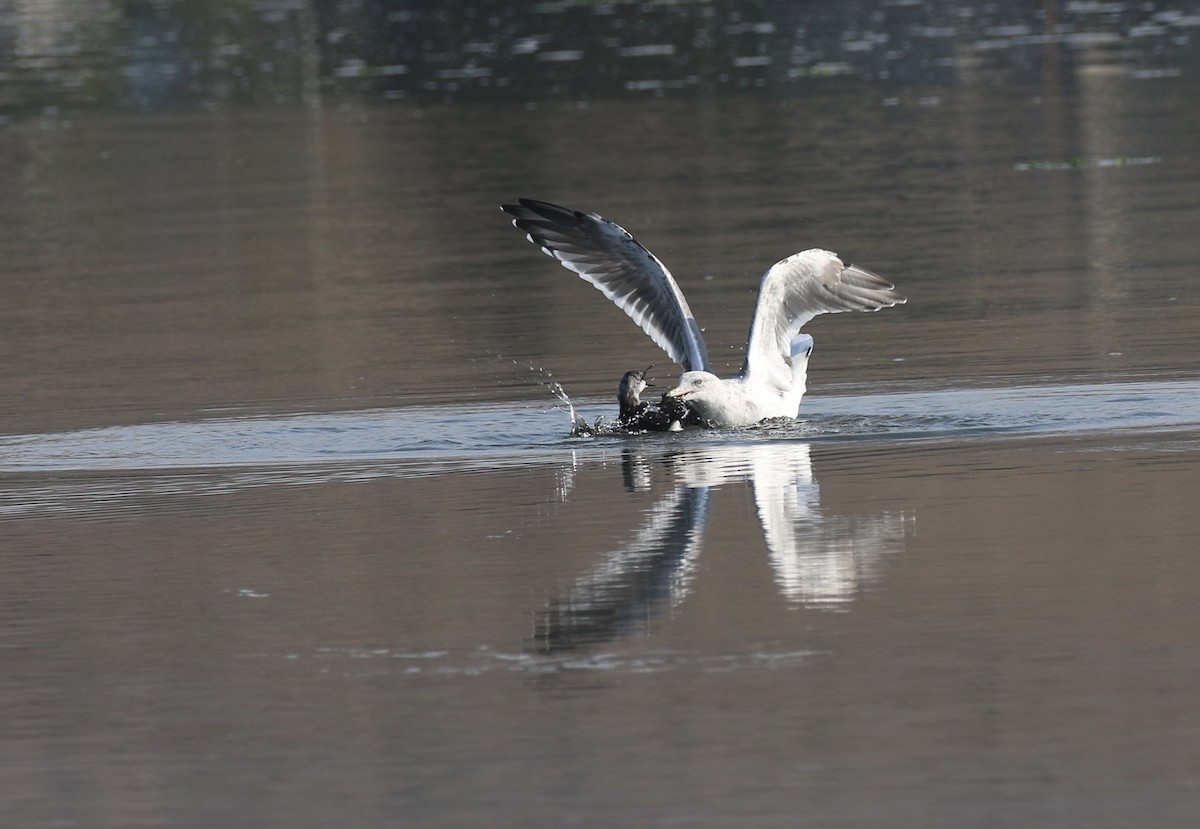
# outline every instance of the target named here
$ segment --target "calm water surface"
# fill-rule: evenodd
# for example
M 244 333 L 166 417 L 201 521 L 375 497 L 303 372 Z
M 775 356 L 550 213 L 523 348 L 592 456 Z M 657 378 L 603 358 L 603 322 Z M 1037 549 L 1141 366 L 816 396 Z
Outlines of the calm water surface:
M 944 53 L 925 81 L 837 72 L 788 89 L 732 79 L 676 97 L 638 81 L 627 95 L 413 101 L 422 85 L 403 73 L 401 101 L 330 98 L 315 108 L 40 109 L 0 120 L 0 597 L 0 823 L 28 827 L 615 826 L 1082 827 L 1191 826 L 1200 812 L 1200 512 L 1200 240 L 1200 112 L 1193 64 L 1169 51 L 1197 31 L 1188 6 L 1069 4 L 1051 38 L 1039 13 Z M 585 418 L 611 416 L 619 374 L 651 362 L 664 386 L 675 370 L 616 308 L 523 242 L 495 207 L 523 195 L 601 211 L 635 232 L 679 277 L 718 365 L 736 367 L 760 272 L 784 254 L 819 245 L 892 278 L 911 299 L 902 309 L 817 319 L 809 391 L 798 422 L 740 430 L 576 439 L 550 384 L 560 382 Z M 841 43 L 847 67 L 877 40 L 861 32 Z M 439 74 L 439 96 L 488 76 Z M 685 55 L 617 44 L 625 60 Z M 922 38 L 953 40 L 927 20 Z

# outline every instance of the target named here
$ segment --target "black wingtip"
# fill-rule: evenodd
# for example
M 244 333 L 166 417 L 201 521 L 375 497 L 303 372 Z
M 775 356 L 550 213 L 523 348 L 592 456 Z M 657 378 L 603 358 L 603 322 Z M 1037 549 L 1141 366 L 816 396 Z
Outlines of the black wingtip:
M 530 209 L 539 210 L 548 209 L 552 211 L 576 212 L 556 204 L 541 200 L 526 198 L 519 198 L 518 202 L 520 205 Z
M 588 219 L 598 217 L 565 207 L 551 202 L 527 198 L 518 198 L 516 204 L 505 204 L 500 206 L 503 211 L 522 220 L 529 220 L 535 217 L 542 220 L 565 226 L 576 226 Z M 533 217 L 529 216 L 532 212 Z

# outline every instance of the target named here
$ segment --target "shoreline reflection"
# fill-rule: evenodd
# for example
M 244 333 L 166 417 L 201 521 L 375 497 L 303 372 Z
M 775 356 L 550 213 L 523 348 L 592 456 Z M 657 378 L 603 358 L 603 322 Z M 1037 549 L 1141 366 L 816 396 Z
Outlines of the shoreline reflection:
M 696 574 L 696 563 L 702 549 L 712 493 L 727 484 L 750 483 L 777 589 L 793 609 L 845 610 L 865 584 L 879 578 L 883 557 L 903 550 L 911 515 L 886 511 L 874 516 L 826 515 L 821 508 L 819 484 L 814 476 L 809 443 L 775 443 L 759 445 L 711 446 L 671 453 L 661 459 L 673 470 L 674 486 L 643 515 L 642 525 L 631 541 L 606 554 L 596 566 L 559 590 L 536 615 L 533 648 L 546 652 L 564 651 L 635 635 L 647 635 L 656 619 L 685 601 Z M 621 460 L 627 490 L 651 489 L 650 458 L 628 449 Z

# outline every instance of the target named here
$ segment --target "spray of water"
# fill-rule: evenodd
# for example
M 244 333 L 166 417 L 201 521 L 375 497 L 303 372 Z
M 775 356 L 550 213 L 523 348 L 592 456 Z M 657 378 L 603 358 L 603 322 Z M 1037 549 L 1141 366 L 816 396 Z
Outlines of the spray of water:
M 577 437 L 596 434 L 601 422 L 599 418 L 595 427 L 591 426 L 579 415 L 564 388 L 556 381 L 551 380 L 543 384 L 550 392 L 566 406 L 571 422 L 571 437 Z
M 553 408 L 564 408 L 571 423 L 570 438 L 589 438 L 599 434 L 628 434 L 625 429 L 601 415 L 590 424 L 575 408 L 575 404 L 551 371 L 526 360 L 515 360 L 493 352 L 487 352 L 491 359 L 503 362 L 510 362 L 521 376 L 526 376 L 526 372 L 532 374 L 536 383 L 553 395 L 562 406 Z
M 519 371 L 523 369 L 533 374 L 536 382 L 551 393 L 565 408 L 570 421 L 570 437 L 587 437 L 602 434 L 611 434 L 618 430 L 601 415 L 591 425 L 578 413 L 572 401 L 564 388 L 554 377 L 550 370 L 532 363 L 508 359 Z M 502 360 L 506 359 L 498 354 L 494 354 L 495 359 Z

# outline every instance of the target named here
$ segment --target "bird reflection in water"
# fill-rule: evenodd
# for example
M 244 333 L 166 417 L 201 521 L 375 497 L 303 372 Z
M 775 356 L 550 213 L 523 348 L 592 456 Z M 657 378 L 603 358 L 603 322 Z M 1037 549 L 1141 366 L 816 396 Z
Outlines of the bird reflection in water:
M 863 584 L 877 577 L 882 558 L 903 549 L 908 515 L 887 512 L 869 517 L 823 515 L 820 505 L 819 486 L 813 476 L 809 448 L 806 443 L 772 443 L 754 446 L 708 446 L 667 456 L 676 485 L 645 514 L 643 525 L 629 543 L 605 555 L 598 565 L 566 586 L 537 614 L 533 647 L 544 652 L 558 652 L 648 632 L 655 618 L 684 601 L 689 593 L 702 545 L 712 492 L 725 484 L 750 482 L 777 588 L 793 608 L 845 609 Z M 633 450 L 625 451 L 622 466 L 627 490 L 649 489 L 649 462 Z

